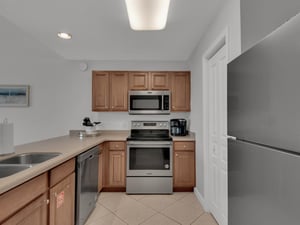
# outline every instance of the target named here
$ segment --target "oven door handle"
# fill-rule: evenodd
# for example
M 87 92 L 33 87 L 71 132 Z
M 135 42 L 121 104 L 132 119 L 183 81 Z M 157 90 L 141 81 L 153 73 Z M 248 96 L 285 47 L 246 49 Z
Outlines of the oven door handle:
M 171 146 L 172 144 L 173 143 L 168 141 L 166 142 L 167 141 L 162 142 L 152 141 L 154 142 L 148 141 L 136 141 L 132 142 L 127 142 L 127 146 L 131 147 L 138 146 L 151 146 L 149 145 L 154 146 Z

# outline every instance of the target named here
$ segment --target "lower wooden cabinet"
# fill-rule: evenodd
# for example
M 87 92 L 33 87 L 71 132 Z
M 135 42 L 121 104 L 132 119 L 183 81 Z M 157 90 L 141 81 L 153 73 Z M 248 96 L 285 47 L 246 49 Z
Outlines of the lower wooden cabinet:
M 109 186 L 112 186 L 125 187 L 125 151 L 121 150 L 122 151 L 115 151 L 110 150 L 109 153 Z
M 34 216 L 38 210 L 44 209 L 42 205 L 48 202 L 42 202 L 42 200 L 38 200 L 42 195 L 47 194 L 48 188 L 48 172 L 38 176 L 10 190 L 0 195 L 0 224 L 6 223 L 7 224 L 24 224 L 20 222 L 17 223 L 16 221 L 21 221 L 23 217 L 26 222 L 28 217 Z M 41 218 L 37 218 L 35 215 L 36 220 L 44 220 Z M 36 201 L 37 199 L 38 203 L 34 202 Z M 30 205 L 34 203 L 31 207 Z M 4 222 L 9 221 L 11 222 Z
M 49 225 L 74 225 L 75 209 L 75 160 L 74 158 L 58 166 L 50 171 L 50 185 L 49 196 L 50 200 L 49 211 Z
M 74 158 L 54 168 L 49 171 L 30 180 L 5 193 L 0 195 L 0 224 L 11 225 L 74 225 L 75 207 L 75 160 Z
M 174 142 L 174 169 L 173 184 L 176 191 L 176 188 L 188 188 L 192 189 L 195 185 L 195 143 L 193 142 Z
M 48 219 L 47 214 L 48 210 L 47 201 L 47 194 L 44 194 L 29 204 L 24 208 L 11 217 L 3 223 L 0 224 L 4 225 L 47 225 L 48 223 Z
M 74 215 L 75 205 L 75 174 L 73 171 L 73 173 L 64 179 L 56 185 L 50 189 L 50 198 L 49 221 L 49 225 L 74 225 L 74 219 L 75 213 Z
M 104 182 L 104 153 L 105 149 L 104 148 L 104 144 L 100 144 L 99 147 L 99 153 L 98 170 L 98 192 L 101 192 L 102 188 L 103 190 Z
M 102 165 L 101 169 L 99 166 L 99 172 L 102 168 L 102 179 L 103 185 L 102 187 L 104 191 L 125 191 L 126 175 L 126 142 L 122 141 L 112 141 L 110 142 L 105 142 L 103 147 L 102 156 Z

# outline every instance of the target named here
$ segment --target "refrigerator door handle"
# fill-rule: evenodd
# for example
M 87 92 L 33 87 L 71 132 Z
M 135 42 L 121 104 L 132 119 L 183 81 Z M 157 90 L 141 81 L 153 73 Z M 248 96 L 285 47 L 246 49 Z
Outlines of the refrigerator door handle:
M 226 137 L 230 140 L 237 140 L 237 138 L 233 136 L 229 136 L 229 135 Z

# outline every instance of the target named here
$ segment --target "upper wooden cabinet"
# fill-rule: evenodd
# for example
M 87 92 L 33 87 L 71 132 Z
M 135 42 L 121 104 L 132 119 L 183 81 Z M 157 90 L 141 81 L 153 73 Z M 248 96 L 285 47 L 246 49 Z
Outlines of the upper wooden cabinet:
M 128 85 L 128 72 L 117 72 L 93 71 L 92 88 L 92 107 L 93 111 L 127 111 Z
M 95 71 L 93 72 L 92 85 L 92 107 L 93 111 L 108 111 L 110 107 L 110 95 L 109 97 L 110 92 L 110 88 L 109 86 L 110 82 L 109 73 L 107 72 L 101 72 Z
M 171 110 L 173 112 L 185 112 L 190 111 L 190 72 L 172 72 L 171 74 L 170 72 L 171 86 L 171 103 L 172 101 Z
M 151 88 L 149 89 L 156 90 L 169 90 L 169 76 L 168 72 L 150 72 L 150 74 L 149 75 Z
M 168 72 L 130 72 L 129 75 L 129 90 L 169 90 L 169 76 Z
M 93 71 L 92 88 L 92 107 L 93 111 L 128 111 L 128 90 L 171 90 L 171 112 L 190 112 L 190 72 L 186 71 L 181 72 L 159 71 L 140 71 L 142 72 L 134 71 Z
M 149 89 L 149 81 L 148 72 L 130 72 L 129 75 L 129 90 L 145 90 Z

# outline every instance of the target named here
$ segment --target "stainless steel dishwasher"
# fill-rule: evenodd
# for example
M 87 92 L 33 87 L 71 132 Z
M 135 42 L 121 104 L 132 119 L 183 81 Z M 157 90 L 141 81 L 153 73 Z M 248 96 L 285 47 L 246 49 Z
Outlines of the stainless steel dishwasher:
M 83 225 L 95 207 L 98 196 L 98 164 L 99 146 L 97 146 L 77 156 L 76 169 L 76 214 L 75 218 L 76 222 L 76 225 Z

